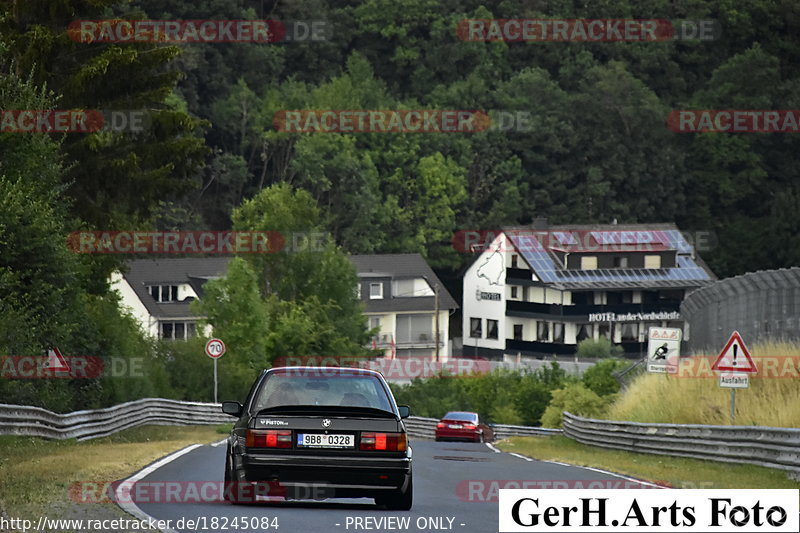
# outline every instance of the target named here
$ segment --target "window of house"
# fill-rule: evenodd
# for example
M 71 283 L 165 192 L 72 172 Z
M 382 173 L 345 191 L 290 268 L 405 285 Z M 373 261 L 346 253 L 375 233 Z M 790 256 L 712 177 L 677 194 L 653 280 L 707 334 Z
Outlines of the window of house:
M 572 303 L 576 305 L 585 305 L 594 303 L 594 292 L 572 292 Z
M 621 327 L 621 341 L 639 341 L 639 323 L 624 323 Z
M 549 342 L 549 323 L 540 320 L 537 324 L 537 341 L 544 342 Z
M 627 268 L 628 266 L 628 259 L 629 258 L 620 256 L 621 257 L 614 257 L 613 260 L 613 266 L 617 268 Z
M 518 268 L 518 255 L 516 254 L 512 254 L 511 259 L 511 264 L 512 268 Z
M 430 342 L 433 337 L 432 326 L 434 314 L 398 314 L 396 317 L 396 323 L 395 332 L 398 343 L 425 343 Z
M 475 338 L 482 338 L 482 319 L 478 318 L 470 318 L 470 337 Z
M 580 263 L 582 270 L 592 270 L 597 269 L 597 256 L 582 256 Z
M 487 319 L 487 330 L 486 339 L 498 339 L 498 321 L 491 319 Z
M 511 289 L 511 298 L 517 298 L 518 296 L 518 287 L 514 286 L 512 286 Z
M 164 339 L 173 339 L 185 340 L 196 336 L 196 326 L 194 322 L 188 321 L 162 321 L 160 324 L 160 336 Z
M 562 323 L 553 323 L 553 343 L 559 343 L 564 344 L 565 325 Z
M 515 324 L 513 327 L 513 339 L 518 341 L 522 341 L 523 339 L 523 325 L 521 324 Z
M 178 301 L 178 285 L 153 285 L 149 287 L 149 289 L 151 295 L 155 301 L 160 303 Z
M 380 328 L 380 317 L 370 317 L 369 320 L 369 329 L 371 330 L 376 328 Z
M 661 268 L 661 255 L 645 255 L 644 260 L 644 268 L 649 269 L 656 269 Z
M 362 297 L 362 292 L 361 283 L 358 283 L 356 287 L 356 298 L 360 300 Z
M 576 338 L 577 342 L 581 342 L 583 340 L 593 337 L 593 324 L 580 324 Z
M 370 283 L 370 299 L 383 299 L 383 283 Z

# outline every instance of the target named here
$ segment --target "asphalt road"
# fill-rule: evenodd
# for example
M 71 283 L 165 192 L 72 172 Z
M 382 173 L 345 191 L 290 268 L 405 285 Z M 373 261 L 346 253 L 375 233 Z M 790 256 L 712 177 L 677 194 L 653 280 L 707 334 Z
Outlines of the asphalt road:
M 524 459 L 507 453 L 498 453 L 484 444 L 441 442 L 414 440 L 412 444 L 414 465 L 414 504 L 411 512 L 387 511 L 375 506 L 371 499 L 343 499 L 319 501 L 271 501 L 235 506 L 215 498 L 191 503 L 172 503 L 159 499 L 159 503 L 143 503 L 154 498 L 141 498 L 137 505 L 140 510 L 155 519 L 171 520 L 170 529 L 177 531 L 270 531 L 277 523 L 279 533 L 341 532 L 358 531 L 452 531 L 468 533 L 496 532 L 498 528 L 496 493 L 492 496 L 498 485 L 485 482 L 476 484 L 475 480 L 591 481 L 625 482 L 618 477 L 586 469 Z M 222 480 L 225 455 L 224 444 L 216 447 L 201 446 L 177 458 L 145 476 L 141 481 L 153 486 L 163 482 L 181 482 L 182 491 L 196 482 Z M 390 517 L 399 517 L 409 523 L 383 521 Z M 261 527 L 269 522 L 270 528 Z

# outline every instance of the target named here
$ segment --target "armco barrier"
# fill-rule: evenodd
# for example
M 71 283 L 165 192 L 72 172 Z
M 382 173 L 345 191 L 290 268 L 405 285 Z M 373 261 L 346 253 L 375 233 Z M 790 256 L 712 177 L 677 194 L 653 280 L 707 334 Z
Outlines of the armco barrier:
M 748 426 L 721 426 L 686 424 L 662 424 L 599 420 L 584 418 L 565 412 L 563 416 L 564 434 L 580 443 L 635 452 L 694 458 L 734 463 L 746 463 L 784 470 L 796 479 L 800 479 L 800 429 Z
M 220 404 L 178 401 L 165 399 L 142 399 L 103 409 L 80 411 L 64 414 L 59 414 L 37 407 L 4 404 L 0 404 L 0 435 L 34 436 L 55 439 L 71 439 L 84 440 L 107 436 L 123 430 L 146 424 L 165 425 L 195 425 L 232 423 L 233 418 L 221 412 Z M 410 437 L 432 439 L 438 420 L 432 418 L 410 417 L 404 421 Z M 498 439 L 512 436 L 554 434 L 562 431 L 520 426 L 497 425 L 493 428 Z
M 4 404 L 0 404 L 0 434 L 32 436 L 56 439 L 67 439 L 74 438 L 82 440 L 107 436 L 123 430 L 146 424 L 167 425 L 221 424 L 231 422 L 233 418 L 221 412 L 220 404 L 186 402 L 164 399 L 142 399 L 103 409 L 80 411 L 64 414 L 59 414 L 37 407 Z

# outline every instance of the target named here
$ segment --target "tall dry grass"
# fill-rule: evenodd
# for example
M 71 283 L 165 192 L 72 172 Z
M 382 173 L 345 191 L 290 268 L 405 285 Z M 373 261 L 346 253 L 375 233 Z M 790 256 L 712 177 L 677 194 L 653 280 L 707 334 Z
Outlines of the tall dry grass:
M 607 419 L 657 423 L 688 423 L 726 425 L 730 423 L 730 389 L 720 388 L 716 374 L 709 369 L 716 358 L 716 354 L 696 356 L 682 359 L 677 375 L 649 374 L 639 376 L 608 410 Z M 800 345 L 785 343 L 767 343 L 753 346 L 750 350 L 759 372 L 750 376 L 750 388 L 736 390 L 735 424 L 800 428 Z

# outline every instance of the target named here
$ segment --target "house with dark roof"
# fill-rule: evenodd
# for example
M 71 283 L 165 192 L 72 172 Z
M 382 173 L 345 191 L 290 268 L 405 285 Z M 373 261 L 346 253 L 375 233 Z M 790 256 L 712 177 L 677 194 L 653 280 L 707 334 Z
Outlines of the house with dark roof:
M 356 265 L 359 281 L 357 292 L 364 305 L 370 328 L 378 328 L 379 332 L 372 339 L 373 347 L 384 351 L 386 356 L 399 358 L 408 357 L 434 358 L 438 355 L 443 362 L 451 353 L 451 344 L 449 336 L 449 317 L 459 306 L 421 255 L 417 253 L 405 254 L 353 255 L 350 260 Z
M 688 336 L 680 310 L 681 303 L 689 292 L 713 282 L 716 278 L 684 234 L 673 224 L 605 225 L 508 228 L 484 236 L 475 260 L 466 271 L 463 280 L 463 309 L 464 355 L 501 359 L 507 356 L 570 356 L 575 354 L 577 343 L 584 339 L 604 336 L 623 348 L 627 356 L 640 356 L 645 348 L 649 327 L 679 327 Z
M 203 297 L 203 286 L 207 280 L 224 276 L 230 257 L 198 257 L 186 258 L 144 259 L 128 261 L 125 272 L 114 272 L 111 277 L 111 288 L 117 290 L 121 297 L 122 303 L 139 322 L 144 330 L 152 336 L 169 339 L 186 339 L 196 335 L 198 318 L 190 308 L 191 302 Z
M 365 312 L 371 328 L 379 328 L 379 332 L 372 340 L 372 346 L 383 350 L 388 357 L 420 356 L 436 357 L 437 317 L 438 308 L 439 353 L 443 361 L 450 353 L 449 316 L 459 307 L 420 254 L 386 254 L 382 255 L 355 255 L 350 258 L 357 270 L 359 280 L 357 292 L 365 307 Z M 176 258 L 144 259 L 129 261 L 124 272 L 115 272 L 111 278 L 112 288 L 118 291 L 123 303 L 140 323 L 144 330 L 154 337 L 170 339 L 187 339 L 197 334 L 197 324 L 201 318 L 191 311 L 190 302 L 203 297 L 203 286 L 208 280 L 224 276 L 230 257 L 200 257 L 195 258 Z

